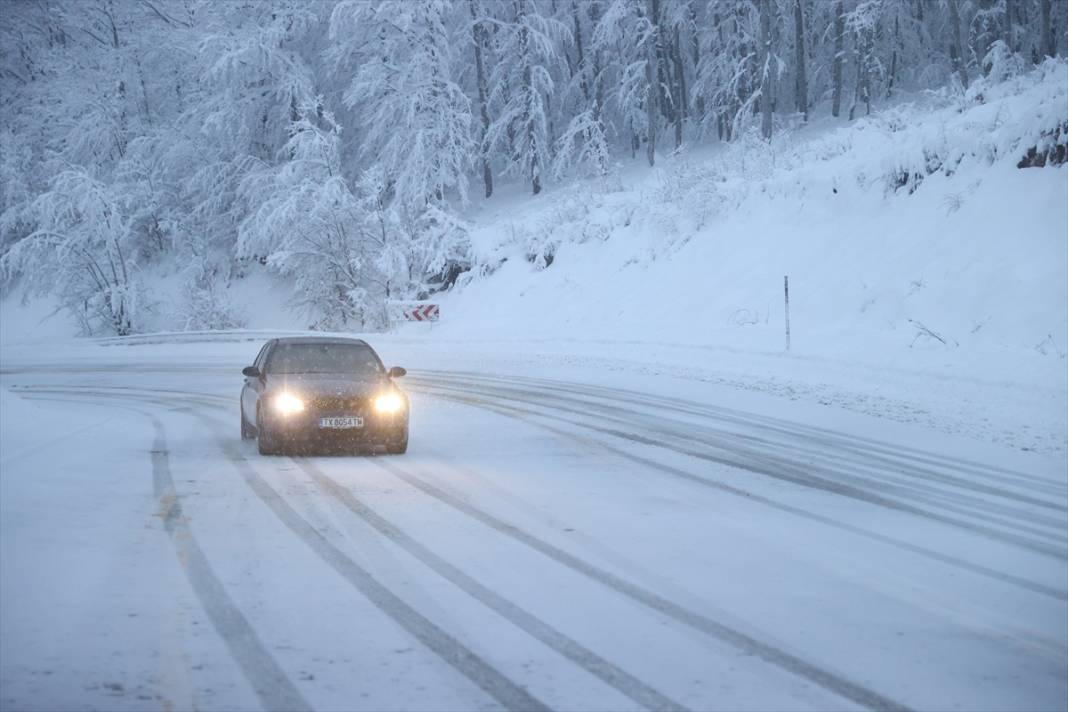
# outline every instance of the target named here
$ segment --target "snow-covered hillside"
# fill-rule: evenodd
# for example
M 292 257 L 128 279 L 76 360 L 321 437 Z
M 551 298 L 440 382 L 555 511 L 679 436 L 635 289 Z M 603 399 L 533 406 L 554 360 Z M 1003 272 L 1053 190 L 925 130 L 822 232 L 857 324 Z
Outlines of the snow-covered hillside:
M 1068 63 L 1051 61 L 1029 74 L 1000 83 L 979 82 L 963 97 L 946 93 L 925 95 L 847 125 L 827 120 L 766 142 L 752 138 L 707 151 L 673 157 L 652 172 L 621 169 L 607 179 L 593 179 L 554 189 L 544 197 L 488 204 L 473 215 L 480 267 L 461 288 L 445 296 L 439 334 L 460 336 L 646 340 L 777 351 L 785 348 L 783 276 L 790 275 L 792 351 L 802 354 L 842 354 L 911 364 L 970 362 L 982 369 L 1036 367 L 1063 373 L 1068 342 L 1068 167 L 1017 168 L 1030 147 L 1048 148 L 1056 127 L 1068 127 Z
M 506 186 L 468 212 L 476 266 L 449 291 L 431 296 L 442 305 L 442 320 L 434 324 L 397 324 L 388 340 L 401 362 L 423 368 L 485 368 L 501 372 L 565 366 L 626 372 L 631 377 L 661 374 L 823 405 L 1027 450 L 1062 454 L 1068 447 L 1068 174 L 1066 165 L 1018 168 L 1033 147 L 1038 155 L 1068 148 L 1068 62 L 1050 60 L 1032 72 L 1001 81 L 981 80 L 964 97 L 951 91 L 921 95 L 851 123 L 823 117 L 767 143 L 755 137 L 669 156 L 652 172 L 637 159 L 602 178 L 579 179 L 530 198 L 521 185 Z M 249 329 L 290 330 L 308 328 L 308 315 L 287 306 L 294 286 L 253 263 L 244 277 L 231 282 L 225 298 Z M 47 301 L 21 305 L 13 295 L 0 304 L 0 340 L 9 343 L 72 337 L 76 329 Z M 152 330 L 196 328 L 171 317 L 182 305 L 180 280 L 164 265 L 152 283 L 160 305 Z M 792 348 L 785 350 L 783 281 L 789 275 Z

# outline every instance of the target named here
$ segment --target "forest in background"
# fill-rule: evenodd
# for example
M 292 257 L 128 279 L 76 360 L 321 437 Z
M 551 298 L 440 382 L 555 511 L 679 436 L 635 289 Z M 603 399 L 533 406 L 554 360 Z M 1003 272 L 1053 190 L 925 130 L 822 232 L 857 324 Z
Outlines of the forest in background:
M 979 78 L 1014 73 L 1068 50 L 1068 2 L 1053 0 L 463 0 L 211 2 L 202 0 L 4 0 L 0 28 L 0 273 L 4 290 L 55 295 L 86 335 L 137 333 L 152 310 L 169 309 L 177 329 L 240 327 L 226 296 L 227 285 L 260 264 L 294 284 L 294 301 L 316 329 L 372 330 L 386 326 L 386 300 L 422 297 L 448 287 L 471 265 L 463 210 L 473 201 L 493 200 L 495 180 L 521 181 L 535 197 L 547 185 L 580 174 L 605 175 L 621 160 L 656 164 L 659 156 L 715 141 L 764 140 L 803 124 L 814 110 L 851 122 L 901 93 L 943 87 L 962 92 Z M 170 306 L 157 303 L 153 282 L 166 272 L 178 275 L 182 297 Z

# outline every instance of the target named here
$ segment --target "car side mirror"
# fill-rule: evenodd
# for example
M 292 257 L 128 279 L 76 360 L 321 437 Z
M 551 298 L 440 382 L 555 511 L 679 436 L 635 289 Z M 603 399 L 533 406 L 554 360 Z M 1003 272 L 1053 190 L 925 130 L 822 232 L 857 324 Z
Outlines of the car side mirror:
M 396 366 L 389 369 L 388 374 L 391 378 L 396 378 L 404 376 L 407 372 L 405 368 Z
M 248 366 L 242 369 L 242 374 L 247 377 L 252 378 L 257 378 L 261 376 L 260 371 L 254 366 Z

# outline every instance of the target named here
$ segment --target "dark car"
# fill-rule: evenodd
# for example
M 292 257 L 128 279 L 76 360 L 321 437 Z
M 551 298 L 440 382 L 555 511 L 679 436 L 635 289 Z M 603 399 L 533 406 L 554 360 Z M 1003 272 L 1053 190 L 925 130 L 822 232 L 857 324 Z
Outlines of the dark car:
M 288 448 L 327 447 L 363 448 L 382 447 L 389 453 L 400 454 L 407 450 L 409 426 L 409 401 L 392 381 L 407 372 L 398 366 L 387 370 L 374 350 L 360 339 L 324 337 L 273 338 L 263 346 L 253 365 L 244 368 L 245 383 L 241 393 L 241 434 L 243 439 L 257 438 L 259 452 L 265 455 L 280 454 Z

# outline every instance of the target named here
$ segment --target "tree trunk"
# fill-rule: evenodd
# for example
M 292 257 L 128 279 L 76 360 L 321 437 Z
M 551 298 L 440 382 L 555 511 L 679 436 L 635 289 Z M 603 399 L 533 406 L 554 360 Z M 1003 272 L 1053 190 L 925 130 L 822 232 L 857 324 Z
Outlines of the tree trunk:
M 874 45 L 873 32 L 872 28 L 862 28 L 857 39 L 858 49 L 856 56 L 856 81 L 853 101 L 849 113 L 849 118 L 851 122 L 855 117 L 858 105 L 862 100 L 865 104 L 867 116 L 871 114 L 871 102 L 870 81 L 873 49 Z
M 669 63 L 669 40 L 668 35 L 660 21 L 660 0 L 653 0 L 654 10 L 657 14 L 653 16 L 656 27 L 656 53 L 657 61 L 656 66 L 658 95 L 657 100 L 661 115 L 669 125 L 675 125 L 678 108 L 675 99 L 675 79 L 673 75 L 673 68 Z
M 647 49 L 646 72 L 647 152 L 647 159 L 651 168 L 655 163 L 656 127 L 658 120 L 658 102 L 659 92 L 658 81 L 659 33 L 659 0 L 647 0 L 648 20 L 652 26 Z
M 527 146 L 530 153 L 530 170 L 532 190 L 533 195 L 537 195 L 541 192 L 540 169 L 537 158 L 538 142 L 534 117 L 527 108 L 525 120 L 527 136 Z M 524 26 L 520 31 L 521 35 L 520 45 L 524 53 L 524 65 L 522 73 L 523 89 L 529 100 L 533 92 L 532 69 L 526 53 L 528 48 L 527 30 Z
M 960 33 L 960 20 L 958 0 L 948 0 L 950 27 L 950 55 L 952 70 L 958 74 L 963 89 L 968 87 L 968 78 L 963 56 L 963 48 Z
M 853 121 L 855 117 L 859 98 L 861 94 L 862 78 L 864 71 L 863 47 L 856 37 L 854 40 L 857 44 L 855 55 L 855 81 L 853 97 L 850 107 L 848 117 L 849 121 Z
M 874 30 L 870 28 L 864 31 L 864 36 L 862 58 L 862 70 L 860 74 L 860 98 L 864 101 L 865 107 L 866 115 L 870 116 L 871 112 L 871 70 L 873 62 L 874 44 Z
M 490 198 L 493 192 L 493 180 L 486 143 L 486 137 L 490 123 L 488 110 L 487 85 L 483 56 L 484 29 L 476 13 L 475 0 L 471 0 L 469 7 L 473 22 L 472 26 L 477 78 L 479 103 L 482 126 L 479 153 L 481 158 L 485 197 Z
M 760 7 L 760 47 L 761 71 L 760 94 L 761 127 L 762 136 L 766 139 L 770 139 L 772 135 L 773 81 L 771 65 L 772 59 L 771 16 L 771 7 L 770 0 L 762 0 Z
M 835 36 L 833 65 L 833 83 L 832 116 L 838 117 L 840 113 L 842 90 L 842 70 L 844 46 L 844 13 L 843 0 L 837 0 L 835 7 Z
M 689 7 L 692 31 L 691 36 L 691 46 L 692 64 L 696 78 L 700 65 L 700 45 L 699 36 L 697 28 L 697 15 L 693 5 Z M 706 110 L 705 98 L 703 93 L 699 93 L 696 98 L 696 106 L 698 117 L 698 121 L 703 121 Z M 715 26 L 719 24 L 718 14 L 714 22 Z
M 808 120 L 808 90 L 806 68 L 806 54 L 804 20 L 802 0 L 795 0 L 795 47 L 796 51 L 795 68 L 795 92 L 798 112 L 802 114 L 804 121 Z
M 593 93 L 595 115 L 599 123 L 602 119 L 605 96 L 604 83 L 601 76 L 601 70 L 603 63 L 603 51 L 600 47 L 595 45 L 593 55 L 592 75 L 591 80 L 593 84 Z M 599 2 L 594 2 L 591 6 L 591 24 L 596 27 L 600 20 L 600 6 Z
M 895 16 L 894 23 L 893 48 L 889 75 L 886 93 L 887 98 L 891 97 L 896 79 L 898 59 L 898 50 L 900 41 L 899 39 L 900 35 L 899 18 Z
M 539 150 L 536 120 L 532 110 L 536 99 L 534 95 L 533 76 L 530 54 L 525 2 L 520 0 L 517 10 L 516 22 L 519 23 L 519 60 L 521 64 L 521 79 L 524 102 L 526 107 L 522 120 L 522 129 L 526 134 L 526 149 L 528 153 L 531 185 L 533 194 L 538 195 L 541 191 L 540 168 L 538 157 Z
M 973 53 L 979 64 L 979 69 L 985 77 L 989 72 L 990 66 L 983 63 L 994 43 L 1007 33 L 1003 26 L 1007 19 L 1007 5 L 1002 4 L 1002 12 L 997 12 L 997 0 L 980 0 L 979 9 L 981 13 L 981 25 L 974 22 L 971 30 L 972 36 Z
M 749 57 L 754 53 L 751 46 L 745 40 L 748 35 L 742 32 L 743 16 L 747 13 L 743 4 L 737 4 L 731 18 L 731 26 L 729 31 L 743 37 L 743 41 L 737 43 L 736 59 L 739 67 L 744 66 L 737 81 L 734 96 L 734 103 L 730 106 L 728 116 L 724 118 L 728 121 L 728 142 L 733 134 L 734 125 L 739 119 L 744 108 L 747 104 L 756 84 L 757 72 L 755 63 L 749 61 Z M 721 46 L 727 46 L 727 42 L 720 36 Z M 761 49 L 756 45 L 757 52 Z
M 686 116 L 688 102 L 679 26 L 676 24 L 674 30 L 674 38 L 672 56 L 675 74 L 675 149 L 679 148 L 683 141 L 683 122 Z
M 1015 18 L 1014 17 L 1014 3 L 1006 3 L 1004 6 L 1003 31 L 1003 40 L 1011 51 L 1015 53 L 1019 52 L 1017 37 L 1014 27 Z
M 1040 0 L 1041 8 L 1041 48 L 1040 53 L 1046 57 L 1056 57 L 1056 47 L 1051 18 L 1052 12 L 1052 0 Z
M 646 79 L 647 83 L 646 100 L 647 128 L 646 132 L 647 144 L 647 159 L 651 167 L 655 164 L 655 152 L 657 113 L 655 57 L 655 52 L 651 51 L 646 64 Z
M 590 98 L 590 94 L 585 56 L 582 35 L 582 27 L 579 13 L 577 0 L 572 0 L 571 6 L 574 29 L 574 39 L 576 44 L 577 60 L 577 67 L 580 74 L 580 87 L 584 98 L 588 105 Z
M 657 34 L 658 38 L 657 47 L 657 70 L 658 104 L 662 116 L 668 124 L 674 125 L 676 114 L 676 107 L 674 99 L 674 89 L 675 85 L 672 68 L 668 63 L 668 49 L 664 40 L 667 33 L 660 28 Z
M 127 147 L 127 138 L 130 134 L 129 129 L 126 105 L 126 85 L 124 80 L 120 79 L 117 86 L 117 90 L 119 109 L 119 125 L 114 137 L 116 149 L 120 158 L 124 158 Z
M 135 62 L 142 95 L 142 105 L 144 112 L 145 121 L 150 127 L 153 124 L 152 115 L 147 88 L 144 76 L 143 65 L 141 61 L 141 55 L 139 52 L 135 54 Z

